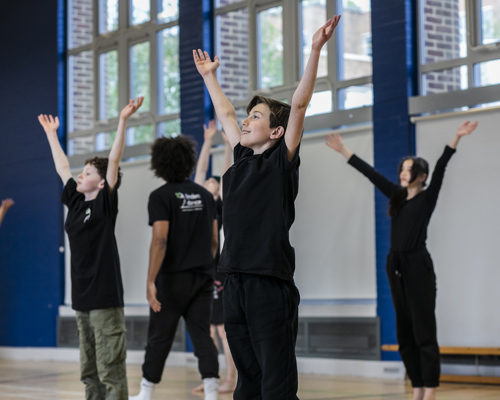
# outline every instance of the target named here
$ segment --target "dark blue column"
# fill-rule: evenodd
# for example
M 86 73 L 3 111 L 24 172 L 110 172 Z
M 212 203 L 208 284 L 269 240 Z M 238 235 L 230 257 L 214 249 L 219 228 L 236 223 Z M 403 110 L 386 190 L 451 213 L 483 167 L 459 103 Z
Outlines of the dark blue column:
M 37 114 L 44 113 L 56 115 L 61 112 L 58 101 L 58 14 L 58 0 L 3 1 L 0 17 L 0 53 L 2 57 L 0 64 L 0 118 L 2 125 L 0 136 L 0 198 L 13 197 L 15 204 L 8 213 L 0 230 L 0 346 L 56 346 L 56 319 L 59 305 L 63 303 L 64 270 L 59 249 L 62 237 L 62 207 L 60 201 L 62 184 L 55 170 L 45 133 L 38 123 Z
M 416 94 L 418 65 L 417 60 L 416 1 L 406 0 L 397 1 L 391 0 L 378 0 L 372 2 L 373 85 L 374 89 L 373 121 L 374 137 L 374 163 L 377 170 L 394 181 L 398 182 L 397 167 L 402 158 L 414 152 L 414 137 L 413 128 L 408 116 L 408 97 Z M 385 269 L 386 257 L 390 247 L 390 220 L 387 214 L 387 199 L 376 189 L 375 201 L 376 209 L 376 243 L 377 313 L 381 320 L 381 339 L 383 344 L 396 344 L 395 318 L 390 291 Z M 384 352 L 382 356 L 384 360 L 399 359 L 397 354 Z
M 199 152 L 203 143 L 203 125 L 208 119 L 213 118 L 213 107 L 202 78 L 197 71 L 193 58 L 192 49 L 202 49 L 208 51 L 212 58 L 213 29 L 212 0 L 181 0 L 179 4 L 179 48 L 181 119 L 181 133 L 194 137 L 198 144 L 197 150 Z M 193 352 L 193 346 L 186 332 L 187 345 L 185 350 Z

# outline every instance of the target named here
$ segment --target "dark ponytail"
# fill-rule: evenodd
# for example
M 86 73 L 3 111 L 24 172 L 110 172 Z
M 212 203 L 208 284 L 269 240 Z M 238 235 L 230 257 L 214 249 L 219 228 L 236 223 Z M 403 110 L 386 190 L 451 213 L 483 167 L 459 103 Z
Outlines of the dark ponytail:
M 416 178 L 420 175 L 424 175 L 428 176 L 429 168 L 427 161 L 425 159 L 418 157 L 408 157 L 401 161 L 398 167 L 398 178 L 403 168 L 403 163 L 407 160 L 412 160 L 413 162 L 411 173 L 411 179 L 409 183 L 414 182 Z M 406 188 L 401 188 L 395 192 L 389 201 L 389 209 L 388 213 L 391 218 L 396 217 L 404 204 L 405 204 L 408 192 Z M 423 184 L 424 188 L 426 186 L 426 182 L 424 180 Z

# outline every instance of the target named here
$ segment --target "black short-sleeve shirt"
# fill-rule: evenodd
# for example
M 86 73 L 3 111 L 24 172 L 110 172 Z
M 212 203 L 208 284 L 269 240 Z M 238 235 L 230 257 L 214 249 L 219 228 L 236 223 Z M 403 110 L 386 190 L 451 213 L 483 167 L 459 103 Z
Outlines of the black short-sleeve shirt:
M 150 195 L 148 207 L 150 225 L 157 221 L 169 221 L 169 229 L 165 256 L 159 274 L 185 271 L 194 269 L 213 277 L 213 263 L 212 242 L 214 221 L 217 221 L 217 213 L 213 195 L 201 186 L 189 180 L 179 183 L 167 183 L 154 191 Z
M 228 273 L 235 272 L 275 276 L 282 279 L 292 280 L 295 268 L 295 254 L 289 240 L 289 230 L 295 219 L 294 201 L 297 197 L 300 159 L 298 149 L 292 161 L 288 161 L 286 144 L 283 138 L 278 144 L 260 154 L 254 154 L 252 149 L 244 147 L 239 144 L 234 148 L 234 163 L 223 176 L 223 224 L 225 240 L 219 265 L 219 271 Z
M 118 198 L 116 186 L 111 193 L 107 181 L 94 200 L 85 201 L 85 196 L 76 190 L 77 184 L 73 179 L 69 179 L 64 188 L 61 201 L 68 206 L 68 214 L 66 219 L 65 228 L 69 238 L 71 254 L 72 308 L 78 311 L 85 311 L 115 307 L 123 307 L 123 289 L 117 245 L 114 233 L 118 209 Z

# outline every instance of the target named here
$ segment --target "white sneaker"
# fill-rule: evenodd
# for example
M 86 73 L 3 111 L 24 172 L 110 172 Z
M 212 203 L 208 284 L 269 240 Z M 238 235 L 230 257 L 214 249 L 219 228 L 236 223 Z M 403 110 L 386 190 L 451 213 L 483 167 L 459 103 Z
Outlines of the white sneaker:
M 129 396 L 129 400 L 151 400 L 153 391 L 154 389 L 154 383 L 148 381 L 144 378 L 142 378 L 141 382 L 140 391 L 138 395 L 134 396 Z
M 204 385 L 205 400 L 216 400 L 218 399 L 219 379 L 217 378 L 206 378 L 202 380 Z

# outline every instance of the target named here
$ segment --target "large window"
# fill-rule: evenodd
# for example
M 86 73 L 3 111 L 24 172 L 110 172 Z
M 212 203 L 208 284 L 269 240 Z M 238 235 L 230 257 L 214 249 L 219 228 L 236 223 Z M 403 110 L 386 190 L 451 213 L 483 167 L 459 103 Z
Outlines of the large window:
M 500 0 L 419 0 L 420 96 L 438 95 L 440 100 L 425 103 L 424 99 L 411 102 L 411 113 L 430 111 L 448 110 L 465 106 L 473 106 L 481 102 L 481 98 L 494 99 L 490 92 L 494 89 L 485 87 L 499 84 L 500 46 Z M 482 92 L 477 88 L 483 88 Z
M 145 100 L 138 114 L 128 121 L 124 159 L 149 154 L 148 144 L 161 135 L 173 136 L 180 133 L 180 97 L 178 0 L 68 0 L 68 153 L 73 165 L 79 165 L 90 154 L 109 150 L 115 137 L 120 109 L 128 103 L 128 99 L 145 95 Z M 93 24 L 93 17 L 96 12 L 98 23 Z
M 236 108 L 238 120 L 242 120 L 246 115 L 245 107 L 253 95 L 262 94 L 290 103 L 294 92 L 301 78 L 310 55 L 312 38 L 317 29 L 335 14 L 342 14 L 342 19 L 331 41 L 323 48 L 320 58 L 316 88 L 307 112 L 306 131 L 370 121 L 373 99 L 371 79 L 372 70 L 371 47 L 371 17 L 370 0 L 261 0 L 257 1 L 215 0 L 215 53 L 219 55 L 221 63 L 218 73 L 222 89 Z

